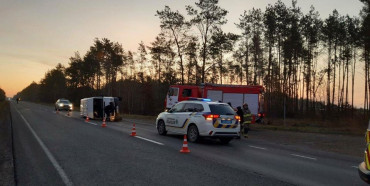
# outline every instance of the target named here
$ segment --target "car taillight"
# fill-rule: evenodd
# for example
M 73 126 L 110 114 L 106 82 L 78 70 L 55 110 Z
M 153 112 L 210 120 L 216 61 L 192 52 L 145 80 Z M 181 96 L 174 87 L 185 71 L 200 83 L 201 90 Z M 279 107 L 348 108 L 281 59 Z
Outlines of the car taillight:
M 241 120 L 240 116 L 237 115 L 233 117 L 235 118 L 235 119 L 239 121 Z
M 267 115 L 264 113 L 258 113 L 258 115 L 256 116 L 261 117 L 265 117 Z
M 203 114 L 203 115 L 206 120 L 213 121 L 211 120 L 216 119 L 220 117 L 220 115 L 214 114 Z

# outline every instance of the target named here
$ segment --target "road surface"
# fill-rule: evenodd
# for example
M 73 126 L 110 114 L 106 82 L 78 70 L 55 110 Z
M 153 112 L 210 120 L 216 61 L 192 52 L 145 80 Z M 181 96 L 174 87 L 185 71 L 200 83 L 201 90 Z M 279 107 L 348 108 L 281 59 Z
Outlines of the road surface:
M 275 185 L 365 185 L 359 177 L 357 171 L 357 166 L 362 160 L 361 158 L 320 151 L 287 144 L 283 145 L 273 143 L 273 139 L 259 140 L 250 139 L 234 140 L 227 145 L 220 144 L 217 140 L 209 139 L 203 140 L 199 143 L 189 143 L 190 153 L 185 155 L 179 152 L 182 146 L 183 140 L 182 136 L 169 135 L 165 136 L 158 135 L 153 123 L 149 123 L 125 119 L 121 122 L 107 122 L 107 128 L 101 128 L 102 121 L 92 120 L 88 123 L 75 111 L 68 117 L 65 112 L 55 113 L 53 107 L 26 102 L 15 103 L 11 102 L 11 111 L 14 134 L 14 144 L 16 179 L 17 185 Z M 137 137 L 130 136 L 133 122 L 136 124 Z M 252 130 L 250 136 L 254 135 Z

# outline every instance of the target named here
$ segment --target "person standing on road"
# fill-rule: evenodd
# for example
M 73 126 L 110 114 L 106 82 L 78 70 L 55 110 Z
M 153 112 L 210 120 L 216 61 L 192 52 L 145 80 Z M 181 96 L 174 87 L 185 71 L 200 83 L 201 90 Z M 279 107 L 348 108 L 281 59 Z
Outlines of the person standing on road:
M 243 114 L 244 116 L 243 111 L 240 105 L 239 107 L 238 105 L 236 113 L 237 113 L 237 114 L 240 118 L 240 123 L 239 121 L 240 125 L 240 134 L 242 134 L 242 128 L 244 127 L 242 127 L 244 120 Z M 240 139 L 240 136 L 237 138 Z
M 242 108 L 239 106 L 237 108 L 236 114 L 237 112 L 237 114 L 240 118 L 240 123 L 241 125 L 244 121 L 243 114 L 244 116 Z
M 105 107 L 104 110 L 106 114 L 106 117 L 109 121 L 110 119 L 111 114 L 113 114 L 115 109 L 114 106 L 113 102 L 109 102 L 111 103 Z
M 241 127 L 242 126 L 241 130 L 242 135 L 246 138 L 248 138 L 249 126 L 251 122 L 252 118 L 252 115 L 248 107 L 248 104 L 246 103 L 244 104 L 243 105 L 243 110 L 242 108 L 243 116 L 244 117 L 240 117 L 244 119 L 243 120 Z

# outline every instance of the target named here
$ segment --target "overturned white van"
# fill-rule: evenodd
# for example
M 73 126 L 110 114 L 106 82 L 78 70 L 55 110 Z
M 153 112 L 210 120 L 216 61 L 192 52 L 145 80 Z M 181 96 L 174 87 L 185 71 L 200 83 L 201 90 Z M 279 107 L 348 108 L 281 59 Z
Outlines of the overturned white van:
M 104 117 L 108 120 L 113 121 L 120 120 L 121 118 L 119 115 L 119 104 L 120 98 L 116 97 L 91 97 L 89 98 L 85 98 L 81 99 L 80 104 L 80 115 L 85 118 L 85 117 L 89 117 L 91 119 L 103 119 Z M 105 114 L 104 108 L 110 104 L 111 103 L 112 103 L 114 108 L 114 111 L 109 115 Z

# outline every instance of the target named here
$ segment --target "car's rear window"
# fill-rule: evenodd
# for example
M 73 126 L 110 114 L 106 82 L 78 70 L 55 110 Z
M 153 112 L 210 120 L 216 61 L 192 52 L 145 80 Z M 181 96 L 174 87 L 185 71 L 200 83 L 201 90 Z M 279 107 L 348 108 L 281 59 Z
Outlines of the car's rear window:
M 234 115 L 235 113 L 235 112 L 229 105 L 225 104 L 209 104 L 210 108 L 212 114 L 225 115 Z

